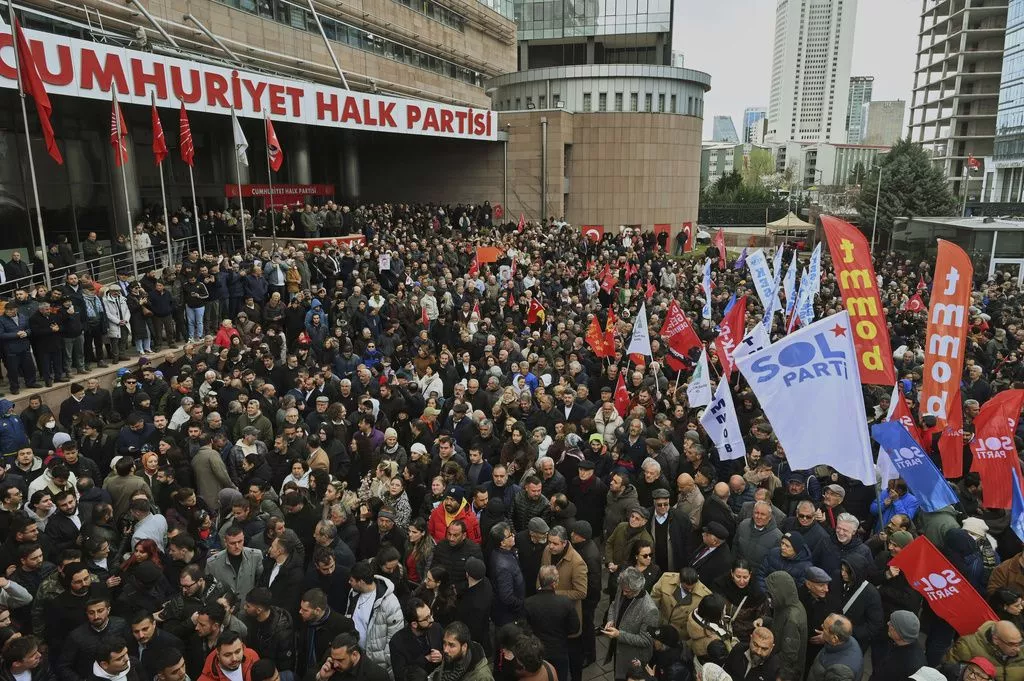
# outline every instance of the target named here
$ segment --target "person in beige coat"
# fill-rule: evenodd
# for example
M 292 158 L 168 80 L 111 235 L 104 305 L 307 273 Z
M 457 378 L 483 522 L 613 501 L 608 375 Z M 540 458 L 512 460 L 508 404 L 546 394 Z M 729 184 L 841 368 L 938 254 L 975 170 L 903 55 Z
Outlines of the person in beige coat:
M 555 588 L 556 594 L 565 596 L 574 601 L 578 617 L 582 620 L 582 601 L 587 597 L 588 587 L 588 568 L 583 558 L 573 547 L 568 539 L 568 535 L 564 527 L 556 526 L 549 529 L 548 534 L 548 542 L 542 554 L 541 561 L 541 566 L 554 565 L 558 571 L 559 578 Z M 572 638 L 577 638 L 581 632 L 577 632 Z
M 687 621 L 703 599 L 711 595 L 712 591 L 699 580 L 697 573 L 693 568 L 684 568 L 678 572 L 667 572 L 662 575 L 652 589 L 651 595 L 658 609 L 660 624 L 673 626 L 684 641 L 688 639 Z
M 211 436 L 204 433 L 201 437 L 201 445 L 191 463 L 193 468 L 197 492 L 211 510 L 215 512 L 219 510 L 219 494 L 222 489 L 236 489 L 220 456 L 211 446 Z

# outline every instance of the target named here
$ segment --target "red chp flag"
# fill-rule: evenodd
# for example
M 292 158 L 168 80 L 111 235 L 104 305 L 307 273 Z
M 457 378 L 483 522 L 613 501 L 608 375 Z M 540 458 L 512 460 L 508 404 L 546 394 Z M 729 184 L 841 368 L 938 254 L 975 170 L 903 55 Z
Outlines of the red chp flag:
M 591 322 L 585 337 L 588 344 L 594 352 L 595 355 L 599 358 L 610 356 L 608 350 L 602 330 L 597 315 L 592 317 Z
M 609 307 L 604 334 L 607 357 L 613 357 L 615 354 L 615 346 L 617 318 L 613 309 Z
M 278 172 L 283 162 L 283 153 L 271 120 L 268 115 L 265 119 L 265 125 L 267 150 L 270 167 L 274 172 Z
M 52 107 L 27 40 L 24 36 L 19 20 L 15 19 L 14 28 L 16 43 L 17 58 L 22 89 L 24 93 L 32 98 L 34 102 L 48 153 L 58 164 L 63 164 L 63 158 L 55 140 L 55 133 L 51 123 Z
M 429 327 L 429 319 L 427 311 L 425 306 L 421 308 L 421 324 L 425 327 Z
M 938 615 L 948 623 L 962 636 L 975 632 L 985 622 L 998 620 L 998 618 L 984 599 L 927 538 L 922 535 L 914 540 L 889 561 L 889 565 L 902 571 L 911 587 L 920 593 L 934 613 Z
M 520 234 L 525 228 L 526 224 L 525 217 L 523 213 L 521 213 L 520 217 L 517 224 L 517 230 Z
M 716 352 L 724 375 L 727 382 L 731 380 L 731 374 L 734 368 L 733 355 L 735 348 L 742 339 L 744 334 L 747 297 L 744 295 L 735 302 L 728 314 L 724 317 L 720 326 L 720 331 L 716 341 Z
M 115 167 L 120 167 L 128 161 L 127 137 L 127 132 L 125 122 L 123 116 L 116 98 L 116 94 L 112 89 L 112 102 L 111 125 L 110 142 L 114 150 L 114 157 Z
M 154 155 L 156 164 L 159 165 L 165 159 L 168 154 L 168 150 L 164 133 L 157 108 L 154 103 L 152 106 L 152 119 L 153 137 L 152 148 Z
M 182 103 L 179 118 L 179 144 L 182 161 L 189 166 L 193 166 L 195 151 L 188 118 L 184 103 Z
M 895 385 L 896 377 L 885 315 L 880 299 L 875 272 L 872 263 L 868 244 L 864 235 L 853 225 L 831 216 L 822 216 L 822 222 L 845 307 L 848 311 L 854 330 L 854 344 L 860 369 L 861 383 L 869 385 Z
M 480 270 L 479 254 L 476 254 L 473 259 L 468 270 L 468 274 L 472 277 L 478 277 Z
M 950 399 L 962 376 L 969 321 L 968 311 L 971 301 L 973 267 L 969 257 L 963 250 L 951 242 L 939 239 L 938 250 L 930 302 L 931 306 L 924 345 L 925 353 L 923 384 L 920 393 L 920 407 L 923 413 L 933 413 L 943 423 L 948 417 Z
M 690 323 L 687 317 L 680 308 L 676 300 L 672 300 L 666 313 L 665 320 L 659 334 L 665 341 L 668 352 L 665 358 L 670 367 L 677 372 L 689 367 L 694 363 L 689 354 L 693 348 L 702 348 L 702 343 Z
M 998 394 L 984 404 L 974 420 L 975 437 L 969 445 L 973 454 L 972 470 L 978 472 L 981 478 L 983 494 L 982 505 L 986 508 L 999 508 L 1010 509 L 1012 504 L 1012 471 L 1016 468 L 1018 479 L 1022 477 L 1014 439 L 1015 430 L 1024 401 L 1024 390 L 1007 390 Z
M 725 270 L 726 264 L 726 250 L 724 228 L 719 228 L 719 229 L 714 238 L 714 244 L 719 252 L 719 269 Z
M 619 372 L 618 380 L 616 386 L 613 397 L 614 405 L 620 416 L 625 417 L 629 407 L 630 400 L 630 396 L 626 386 L 623 372 Z
M 964 431 L 962 402 L 960 388 L 957 384 L 948 411 L 948 418 L 938 440 L 938 449 L 940 454 L 943 476 L 948 479 L 957 479 L 963 476 L 963 450 L 964 446 L 963 435 Z
M 919 312 L 926 312 L 925 305 L 920 293 L 916 293 L 906 301 L 903 307 L 903 311 L 918 313 Z

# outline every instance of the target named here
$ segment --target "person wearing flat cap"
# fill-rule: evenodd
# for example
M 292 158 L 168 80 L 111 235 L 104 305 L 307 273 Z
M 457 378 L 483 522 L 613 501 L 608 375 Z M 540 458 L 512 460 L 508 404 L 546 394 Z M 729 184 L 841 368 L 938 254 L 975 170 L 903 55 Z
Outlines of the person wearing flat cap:
M 650 515 L 647 509 L 635 504 L 628 511 L 626 520 L 618 524 L 606 541 L 605 550 L 605 557 L 606 565 L 609 571 L 608 593 L 614 595 L 614 583 L 618 572 L 626 566 L 628 562 L 630 545 L 635 541 L 642 539 L 652 543 L 653 539 L 646 528 Z
M 445 540 L 448 526 L 456 519 L 462 520 L 466 526 L 469 539 L 479 545 L 481 540 L 478 520 L 472 509 L 471 504 L 465 497 L 464 489 L 458 485 L 452 485 L 447 488 L 442 502 L 431 512 L 428 523 L 428 532 L 438 544 Z
M 712 583 L 717 577 L 729 571 L 732 563 L 732 554 L 728 544 L 729 533 L 725 527 L 716 521 L 712 521 L 702 528 L 701 534 L 702 546 L 696 551 L 691 559 L 690 564 L 697 572 L 701 582 L 708 584 Z
M 926 664 L 924 649 L 919 641 L 920 629 L 920 621 L 916 615 L 906 610 L 896 610 L 889 617 L 887 625 L 887 645 L 882 656 L 872 655 L 873 671 L 871 681 L 904 681 Z
M 672 506 L 670 492 L 663 488 L 653 490 L 653 509 L 647 528 L 653 539 L 654 546 L 653 559 L 662 572 L 676 572 L 685 565 L 687 560 L 693 554 L 692 525 L 688 515 Z

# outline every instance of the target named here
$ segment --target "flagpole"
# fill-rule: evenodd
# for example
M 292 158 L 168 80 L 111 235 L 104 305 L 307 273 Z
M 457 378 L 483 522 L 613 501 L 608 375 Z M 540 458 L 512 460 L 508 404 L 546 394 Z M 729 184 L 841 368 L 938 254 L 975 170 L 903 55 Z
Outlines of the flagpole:
M 268 115 L 265 111 L 264 122 L 264 138 L 267 145 L 266 159 L 268 176 L 270 219 L 272 223 L 272 243 L 276 248 L 277 242 L 276 220 L 274 218 L 274 213 L 273 206 L 274 202 L 273 195 L 273 185 L 270 158 L 270 152 L 267 125 L 267 121 L 269 121 Z
M 244 214 L 244 203 L 242 197 L 241 182 L 238 145 L 233 142 L 235 149 L 234 159 L 236 171 L 236 177 L 240 210 L 240 219 L 243 241 L 242 253 L 244 258 L 247 251 L 247 239 Z M 232 135 L 234 138 L 234 131 L 235 119 L 232 123 L 233 126 Z M 232 113 L 233 120 L 235 118 L 235 113 L 233 108 Z
M 117 142 L 118 147 L 116 151 L 117 159 L 121 161 L 118 165 L 121 173 L 126 206 L 125 204 L 128 226 L 128 235 L 131 251 L 133 276 L 135 281 L 139 281 L 136 245 L 134 239 L 133 218 L 131 212 L 130 202 L 125 167 L 127 163 L 127 143 L 123 141 L 127 132 L 122 129 L 122 115 L 117 98 L 116 86 L 111 85 L 116 125 Z M 121 143 L 125 144 L 125 158 L 121 159 Z
M 33 194 L 36 210 L 36 220 L 42 255 L 44 283 L 48 289 L 52 286 L 49 266 L 48 250 L 46 242 L 37 181 L 25 100 L 25 94 L 22 81 L 17 46 L 17 38 L 14 34 L 15 30 L 15 16 L 12 1 L 8 0 L 8 9 L 14 49 L 14 69 L 17 74 L 19 95 L 23 117 L 24 128 L 26 139 L 26 146 Z
M 165 231 L 168 248 L 168 268 L 173 269 L 174 264 L 173 251 L 173 244 L 170 232 L 170 228 L 168 208 L 163 170 L 163 159 L 158 164 L 164 217 Z M 155 93 L 151 93 L 151 99 L 155 111 Z
M 200 258 L 203 258 L 203 249 L 198 210 L 194 182 L 194 172 L 191 164 L 188 164 L 190 181 L 193 204 L 196 235 L 197 237 L 197 245 Z

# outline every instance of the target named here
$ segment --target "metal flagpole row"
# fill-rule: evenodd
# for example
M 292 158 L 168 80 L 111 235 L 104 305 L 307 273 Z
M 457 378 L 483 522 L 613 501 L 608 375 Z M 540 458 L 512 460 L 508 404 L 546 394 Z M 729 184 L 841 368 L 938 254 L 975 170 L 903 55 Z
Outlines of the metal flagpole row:
M 200 223 L 198 211 L 194 181 L 194 174 L 192 166 L 188 165 L 193 206 L 193 214 L 195 222 L 195 228 L 197 239 L 197 246 L 200 258 L 203 257 L 203 251 L 202 238 L 200 228 Z
M 114 111 L 113 115 L 116 127 L 117 159 L 121 161 L 118 165 L 120 169 L 126 205 L 126 210 L 133 276 L 135 281 L 139 281 L 137 255 L 135 239 L 135 235 L 125 168 L 127 161 L 127 143 L 124 147 L 125 151 L 123 160 L 121 157 L 122 153 L 121 148 L 126 132 L 123 128 L 124 123 L 117 98 L 116 86 L 112 86 L 112 92 Z
M 276 220 L 274 216 L 274 209 L 273 186 L 272 173 L 270 159 L 270 151 L 268 137 L 268 129 L 267 122 L 269 119 L 265 113 L 264 128 L 264 140 L 267 145 L 266 159 L 268 174 L 269 202 L 270 213 L 269 218 L 272 224 L 272 243 L 275 248 L 277 245 L 277 239 Z
M 241 226 L 243 241 L 243 259 L 247 251 L 247 235 L 245 223 L 244 208 L 244 203 L 242 195 L 239 156 L 240 152 L 238 146 L 237 140 L 234 139 L 235 112 L 232 109 L 232 115 L 233 119 L 232 124 L 233 128 L 232 133 L 233 144 L 235 151 L 234 156 L 240 213 L 239 217 Z
M 21 76 L 16 37 L 14 41 L 14 69 L 17 75 L 19 96 L 22 112 L 28 160 L 34 201 L 36 209 L 36 220 L 42 255 L 44 283 L 49 290 L 51 286 L 51 281 L 48 251 L 43 222 L 37 181 L 25 100 L 25 94 Z M 8 5 L 9 16 L 12 33 L 16 30 L 13 3 L 9 0 Z

